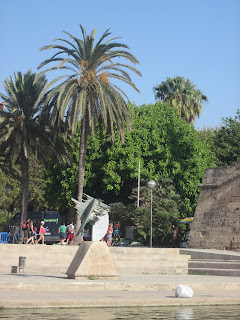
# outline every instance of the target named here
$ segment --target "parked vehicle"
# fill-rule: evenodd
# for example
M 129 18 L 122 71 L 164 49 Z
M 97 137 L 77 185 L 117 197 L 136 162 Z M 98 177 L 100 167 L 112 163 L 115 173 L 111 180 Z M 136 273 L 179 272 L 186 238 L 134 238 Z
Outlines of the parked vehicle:
M 61 224 L 60 220 L 60 216 L 58 211 L 42 211 L 38 212 L 28 212 L 26 217 L 33 221 L 34 227 L 37 227 L 39 233 L 39 228 L 41 221 L 45 221 L 44 227 L 46 230 L 46 232 L 44 236 L 44 242 L 50 244 L 55 243 L 60 241 L 58 230 Z M 14 222 L 18 224 L 20 223 L 20 213 L 17 213 L 14 218 Z

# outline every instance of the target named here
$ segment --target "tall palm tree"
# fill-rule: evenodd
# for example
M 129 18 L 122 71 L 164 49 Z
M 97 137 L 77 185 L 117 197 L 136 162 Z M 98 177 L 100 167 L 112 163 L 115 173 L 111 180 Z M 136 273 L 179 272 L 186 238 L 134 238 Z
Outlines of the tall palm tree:
M 81 133 L 79 154 L 78 175 L 78 200 L 82 201 L 85 167 L 85 158 L 87 147 L 87 140 L 90 129 L 94 134 L 94 129 L 97 119 L 102 123 L 104 127 L 109 129 L 113 142 L 114 140 L 114 129 L 116 124 L 120 136 L 123 142 L 125 123 L 129 128 L 131 124 L 131 113 L 130 108 L 126 101 L 129 101 L 127 96 L 121 88 L 116 85 L 115 80 L 119 80 L 129 85 L 138 92 L 127 71 L 129 70 L 141 76 L 140 72 L 132 66 L 121 62 L 119 58 L 129 61 L 134 64 L 139 63 L 137 59 L 125 49 L 129 49 L 127 45 L 114 41 L 119 38 L 106 38 L 111 34 L 108 28 L 96 43 L 95 37 L 96 29 L 92 30 L 90 37 L 81 25 L 82 39 L 77 38 L 64 31 L 64 33 L 70 37 L 70 40 L 62 39 L 55 39 L 58 43 L 43 47 L 41 50 L 56 49 L 57 51 L 51 58 L 43 62 L 39 67 L 40 68 L 51 63 L 55 65 L 44 71 L 45 72 L 52 70 L 66 70 L 70 73 L 56 79 L 50 84 L 52 85 L 59 81 L 61 82 L 52 89 L 48 96 L 52 124 L 57 124 L 66 117 L 66 122 L 71 129 L 73 136 L 76 131 L 79 121 L 81 121 Z M 76 227 L 78 230 L 81 224 L 80 217 L 76 217 Z
M 179 76 L 172 78 L 168 77 L 166 81 L 164 81 L 159 85 L 155 86 L 153 89 L 155 93 L 155 99 L 162 101 L 169 101 L 177 110 L 183 119 L 190 123 L 195 120 L 196 116 L 199 117 L 201 113 L 202 109 L 202 102 L 208 102 L 207 97 L 199 90 L 197 88 L 190 80 Z
M 21 179 L 22 196 L 21 207 L 22 209 L 21 214 L 20 226 L 26 220 L 29 195 L 29 157 L 31 152 L 38 154 L 44 159 L 47 160 L 54 145 L 51 141 L 48 134 L 47 129 L 39 124 L 39 114 L 43 106 L 43 93 L 47 83 L 45 75 L 37 75 L 30 70 L 25 74 L 19 72 L 12 77 L 8 78 L 4 81 L 5 94 L 0 93 L 0 97 L 4 100 L 5 109 L 0 111 L 0 145 L 1 153 L 4 157 L 6 162 L 11 160 L 11 163 L 20 163 L 22 176 Z M 22 232 L 21 239 L 22 241 Z

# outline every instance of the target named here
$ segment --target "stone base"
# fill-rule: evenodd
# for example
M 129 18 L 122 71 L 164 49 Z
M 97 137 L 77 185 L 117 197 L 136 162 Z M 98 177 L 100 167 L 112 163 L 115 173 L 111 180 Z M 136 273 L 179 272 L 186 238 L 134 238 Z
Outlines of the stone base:
M 81 243 L 67 271 L 68 278 L 73 279 L 89 279 L 95 280 L 99 279 L 112 280 L 118 280 L 119 275 L 116 267 L 113 261 L 112 256 L 110 252 L 108 247 L 105 242 L 98 242 L 86 241 Z

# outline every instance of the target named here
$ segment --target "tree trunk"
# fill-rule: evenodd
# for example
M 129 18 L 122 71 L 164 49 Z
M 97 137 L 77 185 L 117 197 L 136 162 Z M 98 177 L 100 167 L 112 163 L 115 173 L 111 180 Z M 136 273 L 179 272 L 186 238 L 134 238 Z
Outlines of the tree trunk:
M 86 115 L 82 118 L 81 125 L 81 131 L 80 144 L 79 153 L 78 174 L 78 195 L 77 193 L 78 201 L 81 202 L 82 201 L 83 191 L 84 180 L 85 170 L 85 160 L 87 148 L 88 130 L 89 129 L 88 114 L 84 114 Z M 81 220 L 80 216 L 76 213 L 76 222 L 75 226 L 76 234 L 81 226 Z M 81 236 L 80 234 L 77 236 L 75 236 L 75 244 L 78 245 L 80 241 Z
M 27 216 L 27 212 L 29 195 L 29 167 L 28 158 L 26 158 L 23 151 L 22 152 L 22 162 L 21 166 L 22 176 L 22 198 L 21 209 L 20 228 L 20 241 L 18 242 L 22 243 L 23 241 L 23 232 L 21 228 L 23 224 L 26 220 Z

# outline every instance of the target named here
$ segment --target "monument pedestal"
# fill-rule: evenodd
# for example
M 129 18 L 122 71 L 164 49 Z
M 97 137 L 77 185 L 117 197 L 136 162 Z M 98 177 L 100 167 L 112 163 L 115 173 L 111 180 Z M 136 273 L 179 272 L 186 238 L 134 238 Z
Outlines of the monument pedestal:
M 91 241 L 83 241 L 80 245 L 67 271 L 68 278 L 75 279 L 95 279 L 118 280 L 119 275 L 106 242 L 102 241 L 95 242 Z

